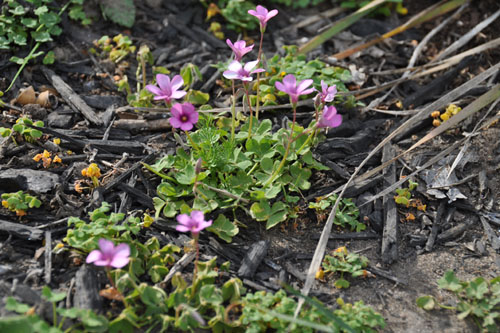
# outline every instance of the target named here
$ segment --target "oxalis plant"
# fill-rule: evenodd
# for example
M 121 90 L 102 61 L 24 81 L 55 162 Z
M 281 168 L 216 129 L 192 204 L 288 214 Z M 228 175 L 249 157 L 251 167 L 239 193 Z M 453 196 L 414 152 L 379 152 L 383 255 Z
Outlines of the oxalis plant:
M 255 220 L 266 222 L 266 229 L 271 228 L 289 218 L 297 217 L 295 209 L 301 198 L 301 191 L 310 189 L 312 170 L 326 170 L 327 168 L 313 158 L 311 148 L 318 142 L 322 130 L 339 126 L 343 119 L 332 104 L 337 91 L 335 85 L 330 86 L 322 80 L 320 92 L 313 87 L 313 78 L 298 80 L 295 75 L 289 73 L 274 83 L 274 87 L 282 96 L 288 96 L 293 117 L 286 127 L 273 132 L 271 120 L 259 119 L 260 97 L 260 74 L 266 71 L 262 59 L 262 41 L 269 20 L 279 13 L 276 9 L 269 11 L 260 5 L 254 10 L 248 10 L 249 14 L 258 19 L 261 33 L 257 59 L 244 63 L 242 58 L 253 49 L 253 45 L 247 46 L 245 41 L 227 42 L 234 54 L 234 58 L 223 73 L 224 77 L 232 82 L 232 106 L 231 119 L 223 118 L 216 119 L 208 113 L 198 112 L 191 103 L 174 103 L 187 94 L 181 88 L 184 80 L 178 74 L 171 79 L 167 75 L 157 74 L 157 85 L 147 85 L 146 89 L 155 95 L 154 99 L 163 100 L 171 112 L 170 124 L 176 129 L 184 132 L 187 142 L 176 151 L 176 155 L 167 155 L 152 165 L 144 165 L 147 169 L 162 178 L 154 202 L 157 218 L 162 215 L 171 218 L 180 213 L 188 213 L 193 209 L 208 213 L 218 209 L 233 210 L 233 220 L 237 221 L 235 210 L 242 209 Z M 304 127 L 296 122 L 297 105 L 301 97 L 313 97 L 315 112 L 309 125 Z M 209 229 L 228 241 L 237 233 L 236 226 L 224 216 L 219 216 Z M 248 109 L 249 117 L 243 122 L 236 112 L 236 101 L 238 96 L 243 96 L 243 103 Z M 251 89 L 256 89 L 257 97 L 251 102 Z

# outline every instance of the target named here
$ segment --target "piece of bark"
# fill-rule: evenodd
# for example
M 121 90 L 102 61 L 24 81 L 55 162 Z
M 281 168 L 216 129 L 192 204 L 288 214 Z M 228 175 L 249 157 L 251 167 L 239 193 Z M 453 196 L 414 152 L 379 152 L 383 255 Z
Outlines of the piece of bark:
M 50 231 L 46 231 L 45 234 L 45 242 L 44 257 L 45 261 L 44 272 L 44 276 L 45 282 L 47 285 L 51 283 L 52 258 L 52 250 L 51 246 L 52 240 Z
M 184 268 L 185 267 L 194 260 L 196 254 L 193 250 L 193 252 L 189 252 L 184 254 L 174 265 L 170 270 L 169 272 L 161 282 L 156 284 L 156 287 L 165 288 L 167 284 L 177 272 L 181 272 Z
M 136 169 L 141 168 L 142 168 L 143 164 L 141 163 L 149 163 L 155 159 L 156 155 L 155 154 L 151 154 L 147 156 L 142 160 L 136 163 L 126 171 L 121 174 L 112 180 L 107 184 L 103 187 L 101 187 L 102 191 L 103 194 L 107 192 L 119 184 L 124 182 Z
M 446 205 L 446 201 L 442 200 L 441 200 L 438 207 L 435 219 L 434 220 L 431 231 L 427 240 L 425 247 L 425 251 L 430 252 L 432 249 L 434 245 L 437 235 L 440 230 L 440 228 L 444 213 Z
M 398 225 L 397 210 L 395 201 L 391 194 L 388 194 L 383 197 L 383 201 L 385 220 L 384 225 L 381 251 L 382 261 L 387 264 L 390 264 L 398 259 Z M 384 188 L 393 184 L 396 182 L 396 169 L 395 164 L 392 164 L 384 170 Z M 383 147 L 383 156 L 382 161 L 383 163 L 394 158 L 395 154 L 394 147 L 389 143 Z
M 118 140 L 97 140 L 91 139 L 87 140 L 88 144 L 93 148 L 95 148 L 111 153 L 121 154 L 126 152 L 127 153 L 135 155 L 142 154 L 145 149 L 145 145 L 141 143 L 132 141 Z
M 462 223 L 449 229 L 441 233 L 437 236 L 437 240 L 440 242 L 447 241 L 457 237 L 468 229 L 469 229 L 470 225 L 470 224 L 466 223 Z
M 75 111 L 79 111 L 89 122 L 96 126 L 102 126 L 103 123 L 99 116 L 91 109 L 79 95 L 75 93 L 71 87 L 59 76 L 49 69 L 45 67 L 42 67 L 42 71 L 46 77 L 52 84 L 54 88 L 58 91 L 61 96 Z
M 368 231 L 366 232 L 348 232 L 340 234 L 330 234 L 329 239 L 330 240 L 363 240 L 376 239 L 381 238 L 379 234 L 372 232 Z M 311 239 L 312 239 L 316 240 L 320 238 L 320 235 L 312 235 Z
M 482 216 L 479 216 L 480 219 L 484 230 L 490 243 L 492 248 L 497 252 L 500 248 L 500 239 L 496 235 L 493 229 L 489 224 L 486 219 Z
M 102 300 L 99 294 L 100 289 L 99 284 L 98 274 L 88 265 L 85 264 L 80 267 L 76 274 L 75 285 L 75 293 L 73 299 L 74 307 L 78 308 L 87 309 L 91 309 L 99 312 L 102 308 Z
M 4 231 L 15 235 L 21 238 L 34 241 L 41 240 L 43 236 L 44 232 L 42 230 L 28 226 L 22 225 L 18 223 L 12 223 L 4 220 L 0 220 L 0 231 Z
M 376 275 L 381 276 L 387 279 L 395 282 L 399 284 L 405 285 L 409 284 L 407 280 L 403 280 L 399 278 L 394 276 L 388 272 L 373 266 L 369 265 L 368 264 L 367 270 L 372 273 Z
M 261 240 L 252 244 L 250 250 L 246 254 L 242 261 L 241 265 L 238 271 L 238 275 L 245 278 L 251 278 L 255 273 L 259 265 L 266 255 L 270 245 L 269 241 L 265 240 Z
M 123 129 L 130 131 L 137 132 L 162 131 L 170 129 L 171 125 L 168 119 L 144 120 L 146 119 L 119 119 L 114 122 L 113 126 L 114 128 Z
M 306 273 L 302 272 L 294 266 L 288 261 L 284 261 L 284 266 L 287 272 L 288 272 L 296 278 L 301 281 L 305 281 L 307 277 Z

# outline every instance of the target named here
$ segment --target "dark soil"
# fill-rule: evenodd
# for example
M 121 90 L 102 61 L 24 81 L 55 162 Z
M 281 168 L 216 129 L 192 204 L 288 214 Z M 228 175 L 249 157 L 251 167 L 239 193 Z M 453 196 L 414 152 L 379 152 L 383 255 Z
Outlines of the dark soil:
M 448 270 L 453 270 L 462 279 L 469 279 L 480 275 L 489 279 L 500 275 L 500 255 L 492 247 L 479 218 L 481 214 L 500 211 L 500 179 L 498 175 L 500 164 L 500 129 L 498 121 L 472 138 L 464 160 L 455 170 L 458 180 L 469 179 L 455 186 L 466 198 L 450 202 L 426 194 L 424 179 L 416 178 L 420 185 L 415 195 L 428 206 L 425 213 L 398 206 L 399 236 L 397 245 L 398 259 L 389 264 L 383 262 L 381 254 L 383 211 L 381 200 L 362 208 L 360 219 L 368 222 L 367 230 L 378 235 L 374 240 L 330 240 L 328 251 L 344 246 L 369 258 L 371 266 L 382 270 L 405 283 L 397 283 L 378 274 L 364 279 L 352 279 L 350 288 L 340 291 L 333 286 L 333 279 L 315 283 L 312 293 L 331 306 L 339 296 L 350 302 L 362 300 L 382 314 L 387 323 L 386 332 L 469 332 L 478 330 L 472 322 L 459 320 L 449 311 L 426 312 L 416 307 L 417 296 L 432 295 L 445 302 L 452 302 L 452 295 L 438 289 L 436 281 Z M 80 178 L 81 169 L 94 159 L 108 172 L 108 184 L 149 155 L 154 153 L 154 159 L 174 151 L 176 144 L 169 130 L 119 128 L 108 121 L 102 126 L 92 125 L 58 96 L 52 107 L 30 114 L 59 132 L 84 141 L 92 139 L 101 140 L 107 132 L 110 140 L 125 140 L 125 147 L 110 147 L 111 152 L 100 151 L 96 156 L 88 145 L 78 146 L 64 139 L 61 151 L 71 150 L 73 155 L 63 154 L 63 165 L 45 170 L 32 157 L 50 147 L 39 144 L 7 145 L 0 160 L 0 193 L 27 190 L 25 180 L 4 180 L 3 174 L 10 170 L 33 169 L 60 175 L 58 184 L 37 195 L 44 203 L 20 219 L 6 209 L 0 209 L 0 220 L 51 232 L 53 247 L 65 236 L 67 222 L 56 223 L 69 215 L 84 218 L 103 201 L 109 202 L 116 211 L 155 214 L 139 196 L 129 195 L 127 202 L 122 202 L 120 186 L 113 186 L 109 191 L 79 194 L 74 189 L 75 180 Z M 207 80 L 216 72 L 209 65 L 229 59 L 230 49 L 203 35 L 195 28 L 206 31 L 205 10 L 196 0 L 168 1 L 137 1 L 136 25 L 128 30 L 100 19 L 85 29 L 65 17 L 63 21 L 64 34 L 46 47 L 55 49 L 57 60 L 51 68 L 103 119 L 139 118 L 135 112 L 115 112 L 118 107 L 127 105 L 125 94 L 118 91 L 112 79 L 120 70 L 108 62 L 91 57 L 89 50 L 95 41 L 104 35 L 113 36 L 119 33 L 130 35 L 135 45 L 148 44 L 157 63 L 175 73 L 188 61 L 198 65 Z M 230 245 L 220 241 L 218 249 L 206 234 L 201 236 L 202 252 L 206 255 L 218 255 L 222 261 L 230 260 L 236 272 L 249 246 L 260 240 L 269 240 L 270 246 L 266 259 L 282 266 L 291 285 L 301 288 L 326 217 L 319 216 L 304 203 L 299 218 L 267 231 L 263 225 L 253 221 L 241 211 L 241 221 L 247 224 Z M 325 161 L 334 162 L 349 176 L 374 147 L 407 118 L 369 111 L 339 107 L 344 119 L 343 125 L 328 134 L 329 140 L 336 138 L 348 140 L 362 134 L 364 141 L 350 153 L 332 157 L 338 149 L 328 143 L 318 147 L 318 153 Z M 16 282 L 38 291 L 44 286 L 43 235 L 34 241 L 19 233 L 0 231 L 0 297 Z M 349 86 L 354 90 L 378 85 L 402 75 L 372 76 L 372 72 L 406 67 L 416 43 L 446 17 L 441 17 L 408 31 L 394 39 L 374 46 L 382 52 L 378 57 L 368 50 L 337 64 L 343 67 L 353 66 L 367 75 L 360 86 L 355 81 Z M 268 57 L 279 51 L 280 45 L 299 44 L 335 19 L 325 19 L 305 29 L 288 29 L 291 24 L 331 8 L 328 3 L 315 8 L 295 11 L 285 7 L 277 7 L 281 13 L 269 23 L 264 48 Z M 425 63 L 499 8 L 497 0 L 474 2 L 455 20 L 429 42 L 416 65 Z M 470 132 L 487 111 L 482 110 L 449 132 L 420 147 L 396 162 L 398 177 L 405 175 Z M 442 86 L 440 91 L 418 105 L 426 105 L 500 61 L 500 48 L 495 48 L 483 53 Z M 50 287 L 67 291 L 83 257 L 53 257 Z M 438 241 L 430 251 L 423 250 L 433 222 L 440 203 L 451 216 L 441 228 L 440 233 L 462 224 L 468 225 L 464 231 L 449 239 Z M 32 85 L 37 92 L 51 86 L 38 63 L 27 66 L 3 101 L 14 100 L 21 88 Z M 398 110 L 397 104 L 445 73 L 438 72 L 429 76 L 406 82 L 398 87 L 378 109 Z M 408 16 L 376 17 L 362 20 L 349 30 L 360 31 L 377 22 L 377 27 L 395 27 L 435 2 L 430 1 L 410 1 Z M 337 172 L 329 171 L 313 174 L 311 190 L 302 194 L 311 200 L 337 188 L 347 180 Z M 155 222 L 146 236 L 157 236 L 164 243 L 174 238 L 180 245 L 184 239 L 173 228 L 174 220 Z M 5 90 L 19 67 L 8 61 L 14 52 L 0 52 L 0 90 Z M 430 120 L 394 143 L 397 153 L 402 152 L 432 129 Z M 152 199 L 159 178 L 143 170 L 132 187 Z M 463 51 L 497 38 L 500 24 L 498 19 L 458 51 Z M 251 281 L 272 289 L 279 273 L 263 262 Z M 338 45 L 353 45 L 354 41 L 340 42 L 335 37 L 310 54 L 329 62 L 331 55 L 341 51 Z M 230 92 L 213 83 L 208 89 L 213 107 L 225 107 Z M 380 178 L 350 196 L 359 204 L 362 196 L 377 194 L 385 188 Z M 3 108 L 0 126 L 10 127 L 21 113 L 30 113 L 25 106 L 22 110 Z M 291 119 L 291 112 L 277 110 L 267 116 L 280 126 L 285 116 Z M 480 95 L 469 93 L 458 101 L 463 107 Z M 364 172 L 381 164 L 382 155 L 378 154 L 365 168 Z M 136 68 L 132 61 L 126 73 L 133 87 Z M 157 113 L 143 113 L 140 118 L 154 120 L 163 118 Z M 458 153 L 457 148 L 443 164 L 450 167 Z M 405 221 L 404 217 L 410 211 L 417 217 L 414 221 Z M 114 168 L 124 152 L 129 155 L 120 166 Z M 232 41 L 238 36 L 234 31 L 224 31 Z M 384 92 L 362 100 L 366 105 Z M 343 234 L 348 230 L 334 228 L 331 234 Z M 248 31 L 248 37 L 258 41 L 258 34 Z M 312 111 L 312 106 L 298 110 L 304 113 Z M 498 239 L 498 225 L 491 224 L 495 232 Z M 441 165 L 434 165 L 429 168 L 436 171 Z M 497 105 L 490 117 L 499 111 Z M 492 83 L 498 82 L 498 72 Z

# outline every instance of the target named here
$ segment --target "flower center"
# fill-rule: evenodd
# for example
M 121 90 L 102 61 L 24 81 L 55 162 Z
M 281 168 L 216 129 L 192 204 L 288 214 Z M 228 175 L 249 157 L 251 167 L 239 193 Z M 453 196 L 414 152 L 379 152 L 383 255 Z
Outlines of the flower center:
M 182 122 L 187 122 L 188 121 L 188 117 L 186 115 L 182 115 L 180 119 Z

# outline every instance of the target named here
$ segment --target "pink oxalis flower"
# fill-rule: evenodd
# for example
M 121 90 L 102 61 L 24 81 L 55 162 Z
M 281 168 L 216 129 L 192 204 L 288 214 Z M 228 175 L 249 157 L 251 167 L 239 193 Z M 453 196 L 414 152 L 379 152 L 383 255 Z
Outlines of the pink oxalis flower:
M 252 75 L 260 72 L 264 72 L 265 70 L 260 68 L 252 70 L 255 68 L 259 61 L 257 60 L 246 63 L 244 66 L 238 61 L 234 60 L 229 65 L 227 70 L 223 72 L 223 76 L 229 79 L 238 79 L 243 81 L 247 81 L 249 82 L 253 80 Z
M 156 77 L 157 83 L 159 87 L 152 85 L 147 85 L 146 89 L 155 95 L 154 100 L 165 100 L 167 104 L 170 104 L 173 99 L 179 99 L 183 97 L 187 94 L 186 92 L 178 89 L 185 83 L 180 75 L 175 75 L 171 81 L 168 75 L 161 74 L 157 74 Z
M 198 113 L 195 108 L 192 104 L 186 102 L 182 104 L 175 104 L 171 109 L 172 116 L 169 121 L 173 128 L 180 128 L 181 130 L 188 131 L 192 129 L 194 125 L 198 122 L 199 117 Z
M 190 216 L 186 214 L 182 214 L 178 215 L 176 219 L 180 224 L 176 226 L 176 230 L 182 232 L 190 232 L 194 235 L 198 235 L 200 231 L 212 225 L 212 220 L 205 221 L 203 211 L 193 210 L 190 215 Z
M 318 93 L 318 95 L 322 103 L 328 102 L 332 102 L 337 92 L 336 85 L 335 85 L 328 87 L 328 86 L 322 79 L 321 84 L 322 91 Z
M 94 250 L 90 252 L 86 259 L 86 263 L 92 263 L 97 266 L 104 266 L 108 267 L 121 268 L 125 266 L 129 263 L 130 249 L 129 245 L 124 243 L 120 244 L 115 247 L 113 242 L 105 239 L 99 239 L 99 250 Z
M 318 122 L 317 125 L 318 128 L 334 128 L 340 126 L 342 122 L 342 117 L 339 113 L 338 115 L 336 108 L 333 106 L 325 106 L 323 113 Z
M 264 7 L 260 5 L 257 5 L 256 10 L 248 10 L 249 14 L 256 17 L 260 21 L 261 31 L 265 30 L 267 22 L 267 21 L 278 14 L 278 10 L 274 9 L 270 11 L 269 11 Z
M 243 40 L 236 41 L 234 44 L 229 40 L 231 39 L 227 39 L 226 42 L 230 48 L 231 48 L 234 53 L 236 62 L 237 61 L 241 61 L 242 57 L 253 49 L 254 45 L 246 46 L 246 42 Z
M 283 79 L 283 83 L 279 81 L 275 82 L 275 87 L 279 90 L 289 95 L 291 100 L 293 104 L 297 103 L 300 95 L 308 95 L 316 90 L 313 88 L 306 89 L 313 83 L 313 79 L 308 79 L 304 80 L 297 84 L 295 76 L 292 74 L 287 74 Z

